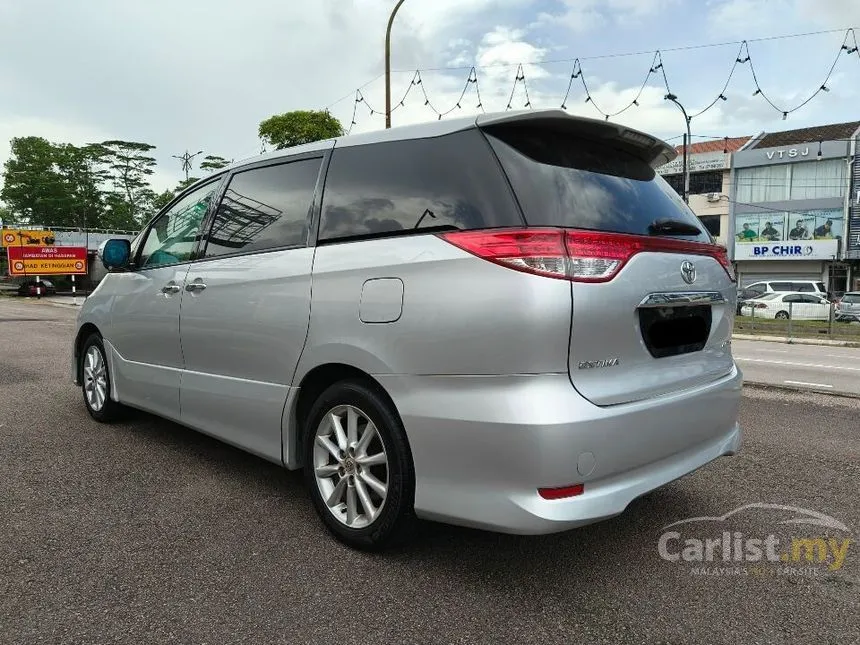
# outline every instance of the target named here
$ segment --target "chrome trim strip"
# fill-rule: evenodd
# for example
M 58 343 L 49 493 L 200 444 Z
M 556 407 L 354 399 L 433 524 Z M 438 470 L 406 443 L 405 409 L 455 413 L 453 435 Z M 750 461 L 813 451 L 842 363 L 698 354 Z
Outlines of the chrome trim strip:
M 657 308 L 702 305 L 724 304 L 726 300 L 720 292 L 671 292 L 667 293 L 654 293 L 647 296 L 639 303 L 638 308 Z

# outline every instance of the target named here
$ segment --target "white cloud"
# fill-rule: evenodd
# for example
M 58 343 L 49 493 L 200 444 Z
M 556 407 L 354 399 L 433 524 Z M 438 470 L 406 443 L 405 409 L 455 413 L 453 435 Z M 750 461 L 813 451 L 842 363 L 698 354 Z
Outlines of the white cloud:
M 0 164 L 7 157 L 9 137 L 41 134 L 55 141 L 82 142 L 118 137 L 158 145 L 158 187 L 173 185 L 181 176 L 180 164 L 170 156 L 191 149 L 238 159 L 258 153 L 257 124 L 269 115 L 295 109 L 321 108 L 346 95 L 331 111 L 348 126 L 353 106 L 351 91 L 382 74 L 384 31 L 394 0 L 321 0 L 301 3 L 278 0 L 254 0 L 253 11 L 237 11 L 233 0 L 88 0 L 85 4 L 48 0 L 0 1 L 0 25 L 9 26 L 0 40 Z M 407 0 L 397 16 L 392 34 L 392 65 L 395 70 L 457 66 L 467 69 L 424 72 L 423 86 L 438 109 L 447 110 L 457 104 L 471 64 L 479 65 L 479 89 L 486 110 L 505 110 L 518 64 L 523 62 L 532 107 L 558 107 L 570 78 L 570 63 L 548 65 L 547 58 L 567 56 L 574 45 L 578 56 L 652 50 L 726 39 L 725 33 L 748 38 L 860 24 L 860 0 L 724 0 L 704 5 L 698 0 Z M 728 91 L 729 99 L 694 122 L 694 129 L 709 134 L 752 134 L 766 127 L 792 127 L 852 119 L 857 98 L 847 61 L 830 82 L 832 92 L 820 96 L 785 122 L 753 92 L 748 69 L 740 67 Z M 761 81 L 775 97 L 795 102 L 818 83 L 832 60 L 830 37 L 751 43 Z M 690 106 L 705 106 L 720 88 L 731 51 L 705 49 L 665 57 L 673 90 Z M 627 104 L 639 88 L 648 57 L 585 61 L 594 101 L 609 113 Z M 619 120 L 666 137 L 683 132 L 683 119 L 665 102 L 658 78 L 652 77 L 639 102 Z M 437 118 L 424 103 L 420 87 L 412 87 L 406 103 L 392 115 L 395 125 Z M 601 118 L 585 100 L 577 80 L 568 103 L 572 112 Z M 356 132 L 383 127 L 384 119 L 359 105 Z M 475 84 L 469 84 L 461 105 L 448 116 L 478 112 Z M 383 84 L 380 78 L 361 91 L 376 110 L 383 109 Z M 392 95 L 398 100 L 407 89 L 412 73 L 394 73 Z M 526 103 L 521 82 L 511 104 L 518 110 Z

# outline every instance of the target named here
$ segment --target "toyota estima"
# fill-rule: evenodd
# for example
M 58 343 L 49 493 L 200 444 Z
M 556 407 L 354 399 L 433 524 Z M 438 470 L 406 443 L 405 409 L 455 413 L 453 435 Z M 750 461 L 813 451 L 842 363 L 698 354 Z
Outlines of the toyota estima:
M 133 243 L 110 239 L 99 251 L 108 273 L 80 310 L 72 369 L 90 414 L 98 421 L 114 421 L 126 407 L 143 409 L 193 428 L 291 469 L 303 468 L 313 504 L 327 527 L 340 540 L 359 548 L 381 548 L 405 536 L 417 517 L 510 533 L 539 534 L 565 530 L 619 514 L 636 498 L 738 449 L 742 435 L 737 420 L 742 379 L 729 347 L 737 292 L 727 255 L 653 168 L 674 159 L 674 150 L 653 137 L 615 124 L 568 116 L 561 111 L 534 111 L 443 121 L 312 143 L 237 164 L 191 186 L 156 216 Z

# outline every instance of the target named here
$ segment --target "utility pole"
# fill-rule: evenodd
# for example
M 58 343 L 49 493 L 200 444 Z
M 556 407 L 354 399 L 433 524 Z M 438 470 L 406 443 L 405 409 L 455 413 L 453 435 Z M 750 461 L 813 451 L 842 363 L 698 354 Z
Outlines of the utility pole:
M 689 159 L 688 148 L 691 143 L 691 133 L 690 126 L 691 120 L 682 104 L 677 100 L 677 96 L 671 93 L 665 95 L 664 99 L 673 102 L 681 111 L 684 117 L 687 131 L 684 137 L 683 160 L 683 170 L 684 188 L 683 199 L 685 203 L 689 203 L 690 184 L 689 169 Z
M 385 125 L 386 129 L 391 128 L 391 90 L 390 67 L 390 39 L 391 31 L 394 19 L 397 12 L 405 0 L 399 0 L 390 15 L 386 31 L 385 46 Z
M 203 150 L 199 150 L 197 153 L 191 154 L 186 150 L 183 155 L 172 155 L 173 158 L 179 159 L 182 163 L 182 168 L 185 173 L 186 183 L 188 180 L 193 158 L 201 154 L 202 154 Z

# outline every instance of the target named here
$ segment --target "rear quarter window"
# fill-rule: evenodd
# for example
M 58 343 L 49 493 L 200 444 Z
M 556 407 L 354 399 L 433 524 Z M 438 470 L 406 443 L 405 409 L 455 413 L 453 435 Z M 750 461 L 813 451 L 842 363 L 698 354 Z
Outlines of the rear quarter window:
M 446 136 L 335 148 L 327 175 L 323 198 L 319 237 L 320 242 L 383 236 L 410 234 L 449 229 L 475 229 L 524 225 L 512 194 L 490 149 L 480 132 L 475 129 Z
M 649 234 L 649 226 L 658 219 L 679 220 L 698 229 L 699 235 L 688 235 L 683 238 L 703 242 L 713 241 L 699 220 L 678 195 L 646 162 L 606 142 L 597 142 L 568 133 L 533 127 L 498 127 L 487 129 L 487 135 L 512 185 L 529 225 L 569 227 L 632 234 Z

